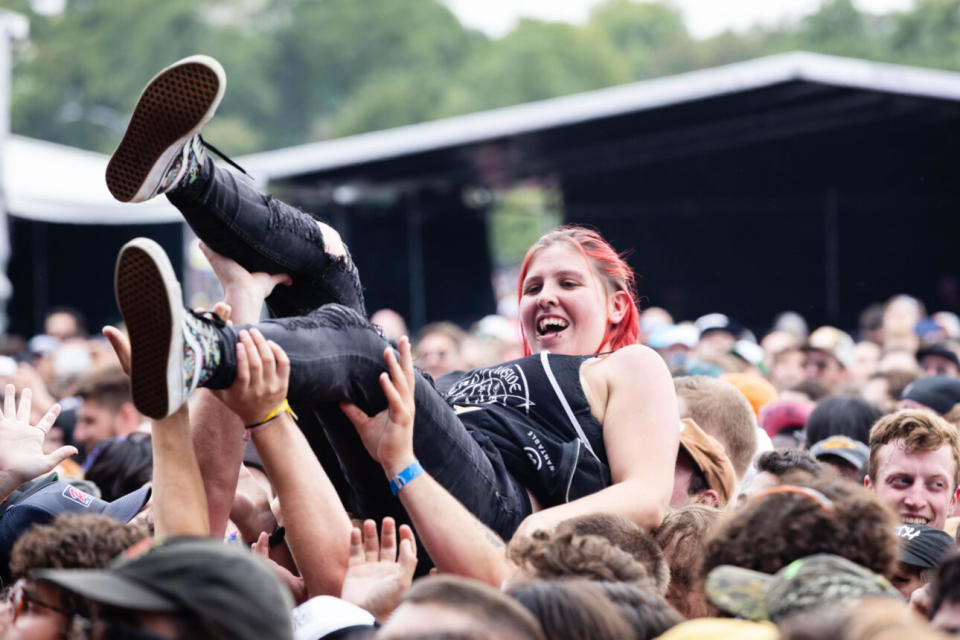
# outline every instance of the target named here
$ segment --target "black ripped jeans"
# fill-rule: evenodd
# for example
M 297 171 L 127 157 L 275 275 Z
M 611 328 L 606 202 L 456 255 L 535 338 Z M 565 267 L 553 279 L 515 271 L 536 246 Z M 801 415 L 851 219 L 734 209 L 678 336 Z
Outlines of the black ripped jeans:
M 301 426 L 348 509 L 360 517 L 392 515 L 409 522 L 397 499 L 392 496 L 381 468 L 366 452 L 355 430 L 336 405 L 343 400 L 355 403 L 370 415 L 387 407 L 377 377 L 386 369 L 382 354 L 388 344 L 366 320 L 360 280 L 350 257 L 335 259 L 325 252 L 320 231 L 311 216 L 260 192 L 245 178 L 218 167 L 208 158 L 196 182 L 167 195 L 197 234 L 212 249 L 231 258 L 250 271 L 290 274 L 294 285 L 277 288 L 267 301 L 272 313 L 280 317 L 256 325 L 267 338 L 278 343 L 292 361 L 288 396 L 301 418 Z M 429 378 L 417 373 L 415 389 L 416 412 L 413 449 L 424 468 L 471 512 L 507 540 L 531 509 L 525 489 L 507 470 L 499 451 L 484 434 L 467 430 Z M 235 376 L 235 347 L 239 328 L 222 327 L 223 361 L 208 387 L 228 387 Z

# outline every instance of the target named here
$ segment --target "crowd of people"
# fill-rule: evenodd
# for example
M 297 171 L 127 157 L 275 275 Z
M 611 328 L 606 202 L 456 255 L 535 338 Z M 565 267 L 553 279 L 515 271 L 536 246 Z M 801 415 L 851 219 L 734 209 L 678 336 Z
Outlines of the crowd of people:
M 486 317 L 468 332 L 445 321 L 427 325 L 412 343 L 399 314 L 386 309 L 367 315 L 360 276 L 340 235 L 331 226 L 256 190 L 244 176 L 209 159 L 200 132 L 225 94 L 226 76 L 215 59 L 194 55 L 161 71 L 145 88 L 107 171 L 107 186 L 118 201 L 137 202 L 164 195 L 185 215 L 223 288 L 223 299 L 210 310 L 185 310 L 173 266 L 159 245 L 144 237 L 127 242 L 118 256 L 114 286 L 123 324 L 89 337 L 79 311 L 52 308 L 40 336 L 3 342 L 3 404 L 0 413 L 0 574 L 4 591 L 0 638 L 504 638 L 749 638 L 828 639 L 935 638 L 960 631 L 960 551 L 955 550 L 960 492 L 960 318 L 949 312 L 929 313 L 918 299 L 900 294 L 865 310 L 854 331 L 824 325 L 811 331 L 798 313 L 782 312 L 761 335 L 719 312 L 680 322 L 660 307 L 639 309 L 632 269 L 598 232 L 573 225 L 553 229 L 529 248 L 520 270 L 515 317 Z

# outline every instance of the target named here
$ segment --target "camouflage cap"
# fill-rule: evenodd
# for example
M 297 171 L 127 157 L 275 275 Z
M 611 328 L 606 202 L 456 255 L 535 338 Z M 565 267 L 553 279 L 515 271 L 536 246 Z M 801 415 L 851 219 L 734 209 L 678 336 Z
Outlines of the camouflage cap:
M 868 596 L 887 596 L 902 600 L 902 596 L 894 589 L 887 579 L 845 558 L 829 554 L 819 554 L 796 560 L 772 575 L 727 565 L 717 567 L 707 576 L 706 595 L 712 604 L 728 614 L 752 620 L 770 620 L 776 622 L 794 613 L 850 599 L 857 599 Z

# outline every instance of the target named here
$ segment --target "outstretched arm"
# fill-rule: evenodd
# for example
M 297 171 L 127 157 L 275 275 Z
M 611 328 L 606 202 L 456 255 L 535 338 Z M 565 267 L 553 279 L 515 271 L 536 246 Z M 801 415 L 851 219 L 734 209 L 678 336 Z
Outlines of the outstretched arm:
M 397 495 L 412 520 L 415 529 L 431 558 L 441 572 L 472 577 L 497 587 L 513 568 L 506 558 L 504 542 L 478 519 L 429 474 L 425 471 L 400 489 Z M 357 429 L 367 451 L 382 466 L 388 481 L 416 461 L 413 449 L 414 409 L 414 388 L 415 380 L 409 339 L 403 336 L 399 343 L 399 361 L 391 348 L 385 349 L 384 356 L 389 371 L 381 374 L 380 383 L 388 402 L 388 409 L 370 417 L 354 404 L 342 403 L 341 408 Z
M 233 411 L 222 403 L 209 390 L 201 389 L 196 393 L 192 408 L 193 442 L 201 463 L 201 469 L 207 494 L 212 532 L 214 536 L 223 537 L 238 482 L 238 470 L 242 462 L 244 446 L 242 421 Z M 251 324 L 259 321 L 264 300 L 277 284 L 289 284 L 290 278 L 285 275 L 251 274 L 237 264 L 201 244 L 201 248 L 211 264 L 224 290 L 223 307 L 214 309 L 220 316 L 240 324 Z
M 304 582 L 308 597 L 319 595 L 339 595 L 348 563 L 351 522 L 335 490 L 300 429 L 287 412 L 282 411 L 252 431 L 252 439 L 279 498 L 288 544 Z M 237 414 L 245 425 L 259 424 L 285 401 L 289 375 L 289 360 L 278 344 L 266 340 L 257 329 L 240 331 L 237 346 L 237 375 L 232 387 L 218 393 L 221 400 Z
M 0 412 L 0 499 L 4 499 L 23 483 L 50 471 L 58 464 L 67 458 L 77 453 L 77 449 L 71 446 L 62 447 L 49 454 L 43 454 L 42 444 L 46 434 L 53 425 L 60 411 L 60 404 L 53 404 L 35 425 L 30 425 L 32 391 L 25 387 L 21 392 L 20 403 L 16 403 L 16 388 L 11 384 L 7 384 L 4 390 L 3 408 Z
M 152 421 L 151 445 L 153 454 L 152 495 L 152 505 L 155 535 L 158 540 L 180 536 L 211 536 L 206 494 L 195 449 L 191 437 L 189 406 L 185 404 L 174 413 L 162 419 Z M 115 328 L 109 326 L 103 328 L 102 332 L 110 342 L 125 373 L 130 374 L 130 345 L 127 336 Z

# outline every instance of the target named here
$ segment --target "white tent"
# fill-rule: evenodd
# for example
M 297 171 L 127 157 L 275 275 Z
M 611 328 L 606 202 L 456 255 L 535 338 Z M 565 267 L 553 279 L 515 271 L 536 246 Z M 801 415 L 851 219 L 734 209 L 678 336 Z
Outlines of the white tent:
M 120 203 L 113 199 L 106 186 L 104 176 L 108 159 L 106 155 L 48 142 L 10 134 L 2 146 L 3 192 L 5 196 L 7 213 L 12 216 L 45 222 L 76 224 L 139 224 L 177 222 L 182 219 L 178 211 L 164 198 L 156 198 L 146 203 L 132 204 Z

